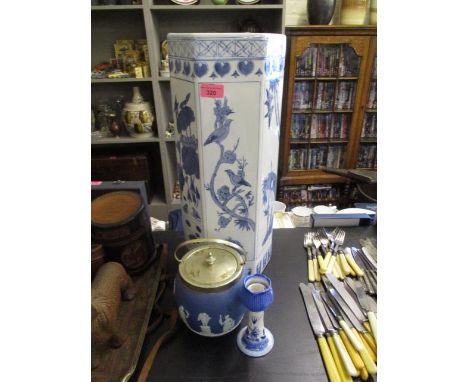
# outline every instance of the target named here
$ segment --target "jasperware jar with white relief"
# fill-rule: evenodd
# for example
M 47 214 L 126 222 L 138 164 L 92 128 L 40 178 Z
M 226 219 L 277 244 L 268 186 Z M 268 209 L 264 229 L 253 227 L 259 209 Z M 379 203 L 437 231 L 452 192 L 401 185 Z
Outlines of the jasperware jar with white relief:
M 246 310 L 240 299 L 240 293 L 247 270 L 245 266 L 245 252 L 240 246 L 225 240 L 208 238 L 189 240 L 182 243 L 176 248 L 174 255 L 179 264 L 178 271 L 174 284 L 174 293 L 180 318 L 190 330 L 197 334 L 208 337 L 215 337 L 224 335 L 232 331 L 240 324 Z M 184 248 L 191 247 L 181 258 L 178 257 Z

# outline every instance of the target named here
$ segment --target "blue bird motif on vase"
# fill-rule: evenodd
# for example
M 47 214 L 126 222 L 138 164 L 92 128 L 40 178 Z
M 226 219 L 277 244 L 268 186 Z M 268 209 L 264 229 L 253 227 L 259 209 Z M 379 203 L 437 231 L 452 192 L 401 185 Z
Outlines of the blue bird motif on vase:
M 214 142 L 219 143 L 223 141 L 229 134 L 230 128 L 230 126 L 233 120 L 231 119 L 225 119 L 225 120 L 221 122 L 221 126 L 217 128 L 209 135 L 204 144 L 205 146 L 209 144 Z
M 237 138 L 237 141 L 232 149 L 226 149 L 224 142 L 231 132 L 231 125 L 235 121 L 227 116 L 235 112 L 229 107 L 227 97 L 222 102 L 219 98 L 215 100 L 215 106 L 213 110 L 215 115 L 214 128 L 204 143 L 204 146 L 212 144 L 216 144 L 219 148 L 219 156 L 212 174 L 209 183 L 205 184 L 205 189 L 209 192 L 214 203 L 220 210 L 217 211 L 218 217 L 218 228 L 214 229 L 218 231 L 226 227 L 232 222 L 235 226 L 241 230 L 255 230 L 255 222 L 249 216 L 249 209 L 254 205 L 254 197 L 252 191 L 245 189 L 252 186 L 245 178 L 245 168 L 248 163 L 244 157 L 239 159 L 236 150 L 238 149 L 240 138 Z M 224 179 L 219 187 L 215 185 L 221 166 L 233 167 L 237 165 L 237 174 L 230 168 L 224 168 L 232 188 L 228 187 L 227 183 Z
M 267 228 L 265 236 L 261 245 L 265 245 L 273 230 L 273 223 L 274 219 L 273 210 L 273 202 L 276 196 L 277 176 L 272 170 L 268 175 L 264 178 L 262 186 L 262 203 L 265 208 L 263 212 L 267 219 Z
M 249 187 L 251 187 L 251 184 L 245 180 L 243 176 L 235 174 L 232 170 L 228 169 L 224 171 L 228 174 L 231 184 L 236 188 L 243 185 Z

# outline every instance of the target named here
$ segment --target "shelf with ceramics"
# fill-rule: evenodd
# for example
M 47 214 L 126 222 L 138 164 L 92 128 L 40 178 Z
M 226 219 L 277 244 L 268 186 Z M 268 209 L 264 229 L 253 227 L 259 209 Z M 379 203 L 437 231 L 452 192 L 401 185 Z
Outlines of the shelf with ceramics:
M 128 11 L 141 10 L 143 9 L 143 5 L 139 4 L 141 5 L 92 5 L 91 8 L 92 11 Z
M 237 7 L 248 6 L 247 9 L 251 9 L 252 5 L 256 8 L 261 7 L 283 7 L 283 0 L 155 0 L 151 8 L 161 10 L 181 9 L 182 7 L 190 10 L 199 9 L 230 9 Z
M 193 12 L 185 7 L 179 6 L 176 12 L 169 9 L 165 10 L 152 10 L 153 23 L 155 30 L 155 35 L 159 36 L 159 41 L 166 40 L 168 33 L 211 33 L 215 32 L 222 33 L 248 32 L 257 33 L 268 31 L 270 32 L 281 33 L 282 29 L 282 8 L 276 9 L 262 7 L 255 10 L 255 13 L 247 12 L 240 6 L 234 6 L 227 12 L 222 12 L 222 18 L 217 7 L 202 9 Z M 180 24 L 180 18 L 185 12 L 190 19 L 190 23 Z M 210 24 L 205 21 L 210 19 Z
M 92 125 L 91 140 L 92 144 L 109 144 L 113 143 L 118 144 L 143 142 L 159 142 L 156 132 L 157 132 L 151 88 L 148 82 L 146 87 L 135 86 L 131 87 L 127 84 L 117 83 L 99 86 L 95 86 L 92 93 Z

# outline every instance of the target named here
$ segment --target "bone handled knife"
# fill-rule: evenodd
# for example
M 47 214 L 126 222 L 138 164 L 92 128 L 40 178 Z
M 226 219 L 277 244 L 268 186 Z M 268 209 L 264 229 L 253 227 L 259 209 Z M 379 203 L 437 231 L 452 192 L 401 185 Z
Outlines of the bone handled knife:
M 355 261 L 352 255 L 352 253 L 351 248 L 347 247 L 346 247 L 344 251 L 346 260 L 354 272 L 358 277 L 362 277 L 364 274 L 364 272 L 363 271 Z
M 355 349 L 346 335 L 344 331 L 339 324 L 337 320 L 330 310 L 328 306 L 324 300 L 327 297 L 324 297 L 325 292 L 320 292 L 321 298 L 326 311 L 328 316 L 331 321 L 333 326 L 338 332 L 341 339 L 344 344 L 346 349 L 352 360 L 354 365 L 358 371 L 366 368 L 359 354 Z
M 353 346 L 359 354 L 369 374 L 373 374 L 377 373 L 377 367 L 361 340 L 357 334 L 351 330 L 351 329 L 344 319 L 341 313 L 339 308 L 333 300 L 329 296 L 327 292 L 327 296 L 321 296 L 325 298 L 323 300 L 337 320 L 349 339 Z
M 368 297 L 365 293 L 363 285 L 358 281 L 353 280 L 349 279 L 347 281 L 349 285 L 353 290 L 355 292 L 359 302 L 362 308 L 366 313 L 375 342 L 377 343 L 377 319 L 374 312 L 372 310 L 369 303 Z
M 326 330 L 331 336 L 334 342 L 344 367 L 349 375 L 350 376 L 357 377 L 359 373 L 353 363 L 345 347 L 343 342 L 339 336 L 326 312 L 323 302 L 320 296 L 320 292 L 316 289 L 310 283 L 309 285 L 312 296 Z M 349 379 L 345 374 L 345 380 Z
M 377 349 L 377 345 L 365 326 L 363 325 L 367 320 L 356 300 L 351 295 L 345 287 L 345 284 L 337 280 L 334 276 L 330 274 L 324 280 L 324 284 L 328 291 L 339 306 L 341 310 L 351 323 L 356 330 L 360 332 L 362 336 L 366 339 L 366 344 L 368 344 L 372 351 L 371 355 L 376 354 Z M 376 359 L 376 355 L 371 358 Z
M 299 286 L 304 302 L 310 323 L 313 331 L 316 337 L 326 370 L 330 382 L 342 382 L 333 358 L 328 344 L 325 338 L 325 330 L 320 318 L 318 311 L 314 304 L 310 290 L 304 283 L 300 283 Z

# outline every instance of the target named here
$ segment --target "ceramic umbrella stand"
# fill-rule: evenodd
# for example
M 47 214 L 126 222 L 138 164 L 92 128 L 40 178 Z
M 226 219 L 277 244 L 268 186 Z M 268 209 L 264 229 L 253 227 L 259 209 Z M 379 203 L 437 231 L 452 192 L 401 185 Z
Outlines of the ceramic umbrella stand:
M 241 245 L 247 253 L 247 266 L 251 273 L 262 272 L 271 257 L 271 247 L 273 224 L 273 207 L 276 191 L 284 63 L 286 41 L 284 35 L 248 33 L 216 34 L 206 33 L 184 34 L 173 33 L 168 35 L 172 102 L 176 129 L 176 146 L 183 221 L 186 239 L 205 237 L 222 238 Z

